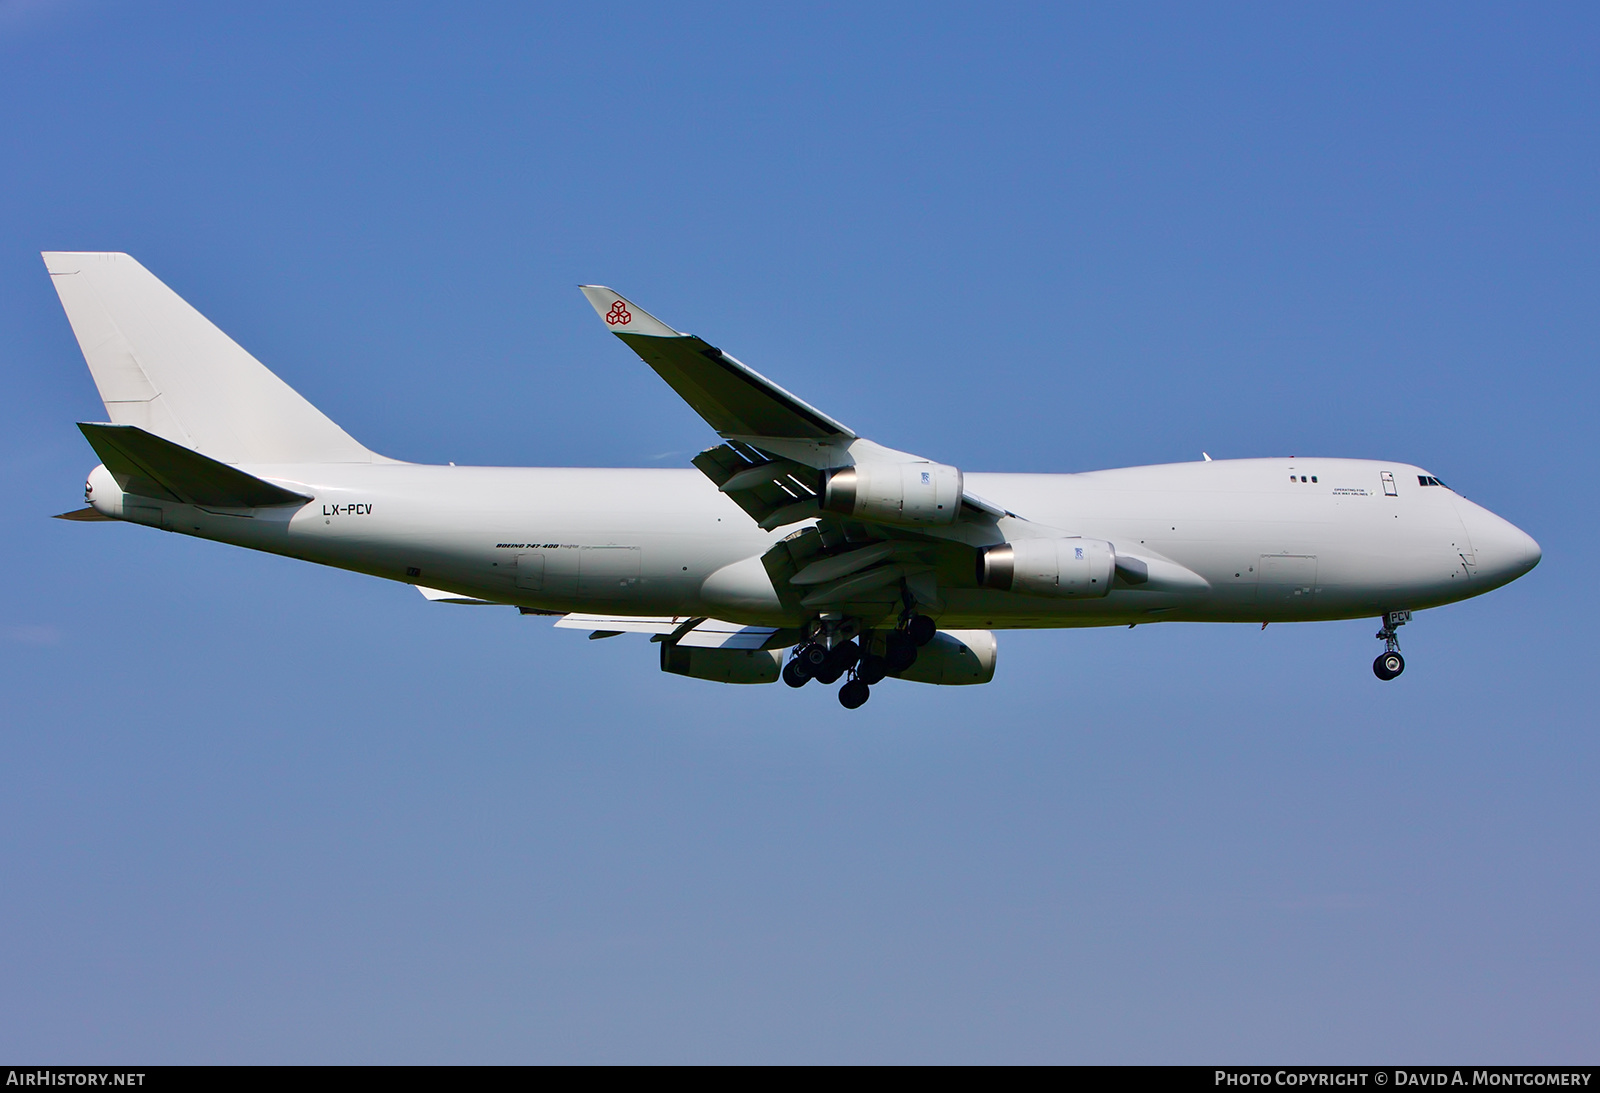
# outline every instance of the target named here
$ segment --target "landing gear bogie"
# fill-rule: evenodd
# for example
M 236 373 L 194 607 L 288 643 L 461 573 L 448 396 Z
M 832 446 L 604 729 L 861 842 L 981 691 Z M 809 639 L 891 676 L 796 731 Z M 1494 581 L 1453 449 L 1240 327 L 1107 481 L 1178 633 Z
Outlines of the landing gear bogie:
M 938 632 L 936 621 L 915 611 L 915 601 L 906 593 L 905 606 L 895 629 L 875 632 L 858 628 L 859 620 L 825 618 L 795 650 L 780 674 L 787 685 L 798 688 L 813 679 L 826 686 L 845 678 L 838 692 L 839 703 L 847 709 L 857 709 L 868 700 L 872 686 L 891 676 L 907 671 L 917 660 L 919 648 L 934 640 Z

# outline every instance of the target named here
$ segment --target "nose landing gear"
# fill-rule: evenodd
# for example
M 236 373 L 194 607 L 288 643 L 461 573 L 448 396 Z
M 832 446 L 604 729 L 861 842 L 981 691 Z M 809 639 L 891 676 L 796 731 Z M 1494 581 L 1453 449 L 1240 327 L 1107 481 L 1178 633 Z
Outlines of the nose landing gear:
M 1411 620 L 1411 611 L 1390 611 L 1383 618 L 1383 628 L 1374 636 L 1385 642 L 1385 652 L 1379 655 L 1373 663 L 1373 671 L 1376 677 L 1383 681 L 1390 681 L 1404 672 L 1405 662 L 1400 650 L 1397 632 L 1398 627 Z

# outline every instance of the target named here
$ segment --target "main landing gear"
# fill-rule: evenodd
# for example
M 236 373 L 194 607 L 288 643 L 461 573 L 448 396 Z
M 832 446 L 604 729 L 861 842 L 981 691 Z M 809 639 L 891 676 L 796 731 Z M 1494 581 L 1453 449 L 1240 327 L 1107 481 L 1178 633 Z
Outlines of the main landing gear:
M 936 623 L 929 617 L 908 612 L 896 629 L 882 634 L 881 639 L 870 631 L 861 633 L 859 640 L 830 641 L 835 635 L 826 631 L 796 647 L 782 672 L 782 679 L 789 686 L 799 688 L 814 679 L 823 684 L 832 684 L 843 676 L 849 676 L 837 695 L 842 706 L 856 710 L 870 698 L 870 687 L 890 674 L 906 671 L 916 661 L 918 648 L 932 640 L 937 631 Z M 876 652 L 881 640 L 883 652 Z
M 1404 672 L 1405 662 L 1400 650 L 1397 632 L 1398 627 L 1411 620 L 1411 611 L 1390 611 L 1383 618 L 1383 628 L 1374 636 L 1385 643 L 1385 652 L 1379 655 L 1373 663 L 1373 671 L 1377 678 L 1383 681 L 1391 681 Z

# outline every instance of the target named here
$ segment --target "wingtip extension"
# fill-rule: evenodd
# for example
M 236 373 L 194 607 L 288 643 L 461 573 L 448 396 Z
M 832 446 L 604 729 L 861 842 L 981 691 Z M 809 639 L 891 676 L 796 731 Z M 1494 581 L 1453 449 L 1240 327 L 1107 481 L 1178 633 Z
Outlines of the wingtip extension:
M 579 285 L 580 290 L 599 316 L 615 334 L 627 333 L 658 337 L 683 337 L 681 333 L 658 319 L 607 286 L 599 285 Z

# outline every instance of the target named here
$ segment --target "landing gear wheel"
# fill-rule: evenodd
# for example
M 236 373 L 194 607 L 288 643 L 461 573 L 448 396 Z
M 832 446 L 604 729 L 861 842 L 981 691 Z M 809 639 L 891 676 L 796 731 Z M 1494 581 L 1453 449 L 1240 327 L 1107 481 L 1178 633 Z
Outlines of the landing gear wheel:
M 908 635 L 901 631 L 894 631 L 886 635 L 886 650 L 884 659 L 889 673 L 897 674 L 910 668 L 917 660 L 917 647 Z
M 1377 678 L 1384 681 L 1390 681 L 1402 674 L 1405 665 L 1403 657 L 1397 652 L 1387 652 L 1378 656 L 1373 663 L 1373 671 Z
M 861 655 L 861 650 L 853 640 L 837 646 L 829 653 L 829 668 L 837 667 L 841 673 L 855 667 Z
M 915 646 L 920 647 L 927 645 L 937 633 L 937 625 L 930 617 L 922 615 L 913 615 L 906 625 L 906 632 Z
M 870 696 L 870 690 L 869 685 L 858 677 L 847 682 L 840 688 L 838 697 L 841 705 L 848 709 L 857 709 L 867 701 Z
M 810 680 L 811 674 L 805 669 L 805 662 L 797 658 L 791 658 L 785 666 L 782 672 L 783 681 L 789 686 L 795 688 L 803 687 Z
M 813 675 L 820 683 L 831 684 L 836 681 L 855 665 L 860 655 L 860 650 L 854 642 L 846 642 L 828 651 L 821 667 L 813 670 Z
M 814 674 L 828 661 L 829 651 L 822 644 L 812 643 L 807 645 L 799 652 L 798 657 L 804 660 Z
M 878 683 L 888 675 L 888 664 L 886 658 L 873 654 L 868 654 L 862 658 L 858 666 L 857 675 L 862 682 L 869 685 Z

